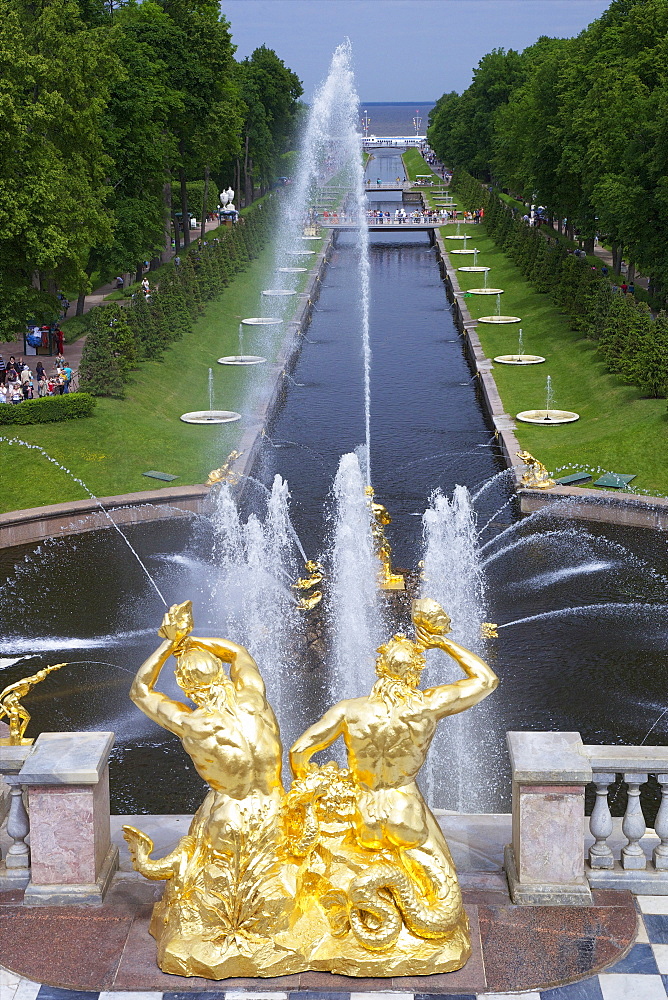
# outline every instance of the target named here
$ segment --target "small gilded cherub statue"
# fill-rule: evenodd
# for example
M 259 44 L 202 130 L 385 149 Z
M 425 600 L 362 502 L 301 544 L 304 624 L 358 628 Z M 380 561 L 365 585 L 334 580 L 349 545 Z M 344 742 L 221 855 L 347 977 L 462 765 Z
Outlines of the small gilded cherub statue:
M 556 482 L 550 477 L 546 467 L 526 450 L 522 450 L 517 453 L 517 457 L 527 466 L 527 471 L 521 476 L 521 484 L 526 487 L 533 489 L 542 489 L 546 490 L 556 486 Z
M 301 610 L 309 610 L 318 605 L 322 599 L 323 594 L 321 590 L 313 589 L 323 581 L 323 566 L 314 560 L 306 560 L 305 566 L 308 576 L 298 578 L 292 585 L 293 589 L 304 592 L 298 599 L 297 607 Z M 311 590 L 311 593 L 304 593 Z
M 10 735 L 0 739 L 0 745 L 11 746 L 30 745 L 34 741 L 30 739 L 24 739 L 24 734 L 31 716 L 21 701 L 31 690 L 34 686 L 44 680 L 48 674 L 66 665 L 66 663 L 59 663 L 44 668 L 32 675 L 8 685 L 0 694 L 0 718 L 6 717 L 9 725 Z
M 232 470 L 231 465 L 244 453 L 233 450 L 228 456 L 224 464 L 220 467 L 211 471 L 204 485 L 211 486 L 224 482 L 228 483 L 231 485 L 236 485 L 240 478 L 240 474 Z
M 391 562 L 391 548 L 385 534 L 385 527 L 392 523 L 392 519 L 386 507 L 374 500 L 374 490 L 371 486 L 365 488 L 365 493 L 369 500 L 370 508 L 373 516 L 372 529 L 375 553 L 380 562 L 379 577 L 379 585 L 382 590 L 405 590 L 404 576 L 393 572 Z

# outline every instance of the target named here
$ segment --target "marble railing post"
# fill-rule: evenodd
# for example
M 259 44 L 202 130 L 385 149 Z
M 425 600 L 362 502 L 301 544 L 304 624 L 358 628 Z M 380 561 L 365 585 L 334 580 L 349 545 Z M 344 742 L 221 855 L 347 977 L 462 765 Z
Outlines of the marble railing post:
M 585 786 L 592 778 L 591 764 L 582 752 L 582 742 L 579 734 L 572 732 L 507 732 L 512 768 L 512 843 L 505 848 L 505 867 L 512 901 L 521 904 L 566 905 L 591 905 L 591 893 L 584 872 L 583 839 Z
M 17 778 L 28 790 L 30 819 L 31 879 L 26 888 L 24 902 L 29 905 L 100 904 L 118 865 L 118 849 L 110 843 L 110 822 L 108 757 L 115 738 L 112 732 L 85 732 L 81 733 L 41 733 Z
M 612 869 L 614 865 L 614 855 L 607 842 L 612 833 L 613 823 L 608 798 L 608 789 L 615 779 L 615 772 L 595 772 L 593 778 L 596 789 L 596 799 L 590 820 L 590 831 L 596 842 L 589 848 L 589 862 L 592 869 Z
M 12 842 L 0 867 L 0 889 L 24 887 L 30 878 L 30 850 L 24 841 L 29 831 L 29 821 L 23 800 L 23 790 L 21 782 L 17 777 L 28 755 L 33 748 L 29 745 L 20 746 L 0 746 L 0 773 L 8 787 L 7 832 Z
M 657 774 L 657 780 L 661 789 L 661 803 L 655 821 L 655 832 L 660 840 L 660 844 L 653 850 L 653 858 L 655 869 L 664 871 L 668 869 L 668 774 Z

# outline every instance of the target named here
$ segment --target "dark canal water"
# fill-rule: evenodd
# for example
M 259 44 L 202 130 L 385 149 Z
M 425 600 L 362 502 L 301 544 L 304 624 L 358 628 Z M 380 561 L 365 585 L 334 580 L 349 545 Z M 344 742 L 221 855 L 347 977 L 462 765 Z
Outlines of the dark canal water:
M 501 475 L 475 501 L 487 574 L 487 617 L 498 624 L 533 619 L 501 630 L 488 654 L 502 682 L 472 738 L 472 749 L 484 747 L 488 771 L 482 805 L 489 812 L 510 807 L 504 735 L 507 729 L 577 730 L 592 743 L 640 743 L 654 724 L 649 743 L 665 744 L 668 738 L 667 689 L 666 548 L 663 534 L 584 523 L 549 515 L 522 520 L 505 478 Z M 126 697 L 133 673 L 159 640 L 155 633 L 164 609 L 115 532 L 104 531 L 13 553 L 19 561 L 0 594 L 0 677 L 5 684 L 56 658 L 75 662 L 49 679 L 29 698 L 33 731 L 81 728 L 112 729 L 118 734 L 112 762 L 112 808 L 118 812 L 191 812 L 200 803 L 204 788 L 177 740 L 147 721 Z M 371 238 L 371 464 L 374 489 L 394 517 L 389 533 L 397 565 L 414 568 L 421 555 L 421 516 L 435 488 L 448 494 L 460 483 L 475 493 L 503 469 L 454 325 L 431 247 L 424 233 L 372 233 Z M 256 474 L 267 485 L 278 471 L 291 485 L 293 522 L 309 557 L 323 550 L 329 528 L 324 512 L 340 455 L 359 446 L 364 433 L 362 357 L 352 237 L 342 232 L 282 407 L 267 435 Z M 133 527 L 129 534 L 170 603 L 193 596 L 196 610 L 206 602 L 211 529 L 204 520 Z M 305 669 L 286 741 L 316 718 L 326 701 L 322 682 Z M 481 808 L 480 796 L 472 794 L 463 807 Z M 9 660 L 45 650 L 43 659 Z M 263 492 L 247 490 L 249 508 Z

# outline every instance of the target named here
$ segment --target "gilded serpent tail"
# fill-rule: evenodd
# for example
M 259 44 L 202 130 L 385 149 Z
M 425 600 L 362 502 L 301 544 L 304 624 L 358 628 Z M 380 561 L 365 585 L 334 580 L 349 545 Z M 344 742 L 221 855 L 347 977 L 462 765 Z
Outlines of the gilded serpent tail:
M 162 858 L 155 860 L 150 858 L 154 845 L 153 840 L 145 833 L 130 825 L 124 825 L 123 834 L 128 846 L 135 870 L 148 879 L 153 880 L 160 880 L 169 879 L 178 874 L 192 857 L 196 847 L 196 842 L 194 837 L 187 835 L 181 838 L 176 848 L 169 854 Z
M 406 872 L 398 866 L 383 862 L 372 866 L 369 872 L 353 879 L 348 891 L 349 901 L 348 914 L 352 931 L 364 947 L 373 950 L 383 950 L 391 946 L 399 935 L 403 921 L 411 932 L 421 938 L 443 938 L 453 929 L 463 914 L 461 894 L 454 872 L 446 875 L 442 886 L 445 896 L 432 905 L 428 905 L 421 897 Z

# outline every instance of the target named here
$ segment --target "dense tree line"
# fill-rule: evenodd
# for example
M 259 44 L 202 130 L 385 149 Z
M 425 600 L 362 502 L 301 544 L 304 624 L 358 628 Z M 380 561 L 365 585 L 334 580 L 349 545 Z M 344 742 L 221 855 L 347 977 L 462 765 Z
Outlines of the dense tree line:
M 129 372 L 144 360 L 159 360 L 168 345 L 191 331 L 195 320 L 206 302 L 220 295 L 226 285 L 257 256 L 275 227 L 278 207 L 276 195 L 271 195 L 253 206 L 234 227 L 217 230 L 217 235 L 192 247 L 189 253 L 163 266 L 158 273 L 158 283 L 147 298 L 139 291 L 133 297 L 131 306 L 127 309 L 115 303 L 91 309 L 89 327 L 79 369 L 79 382 L 81 389 L 93 395 L 123 398 Z
M 213 188 L 233 186 L 243 205 L 252 202 L 282 170 L 302 110 L 300 81 L 271 50 L 263 46 L 242 62 L 236 62 L 229 25 L 214 0 L 0 0 L 0 338 L 13 336 L 29 318 L 43 323 L 57 316 L 56 290 L 80 295 L 80 309 L 93 272 L 105 276 L 135 271 L 145 259 L 157 266 L 169 253 L 172 224 L 191 213 L 204 219 Z M 186 224 L 182 237 L 187 246 L 191 237 Z M 199 182 L 193 203 L 193 182 Z
M 625 294 L 585 258 L 577 256 L 562 242 L 542 229 L 529 226 L 518 213 L 469 173 L 460 168 L 453 174 L 453 186 L 467 205 L 483 206 L 486 231 L 516 264 L 521 272 L 538 292 L 550 294 L 554 302 L 569 315 L 572 329 L 597 342 L 608 369 L 626 382 L 635 385 L 647 396 L 662 397 L 668 392 L 668 316 L 662 311 L 654 319 L 647 304 L 636 300 L 634 296 Z
M 522 198 L 547 207 L 550 217 L 560 224 L 565 218 L 570 235 L 577 230 L 589 248 L 597 232 L 611 242 L 617 274 L 623 257 L 650 277 L 650 291 L 664 298 L 668 290 L 668 255 L 665 250 L 668 233 L 668 134 L 664 125 L 668 116 L 668 0 L 614 0 L 604 14 L 577 37 L 569 39 L 542 38 L 522 52 L 495 50 L 484 57 L 474 72 L 472 85 L 462 94 L 450 93 L 441 97 L 431 115 L 428 134 L 432 147 L 447 164 L 463 167 L 477 177 L 519 194 Z

